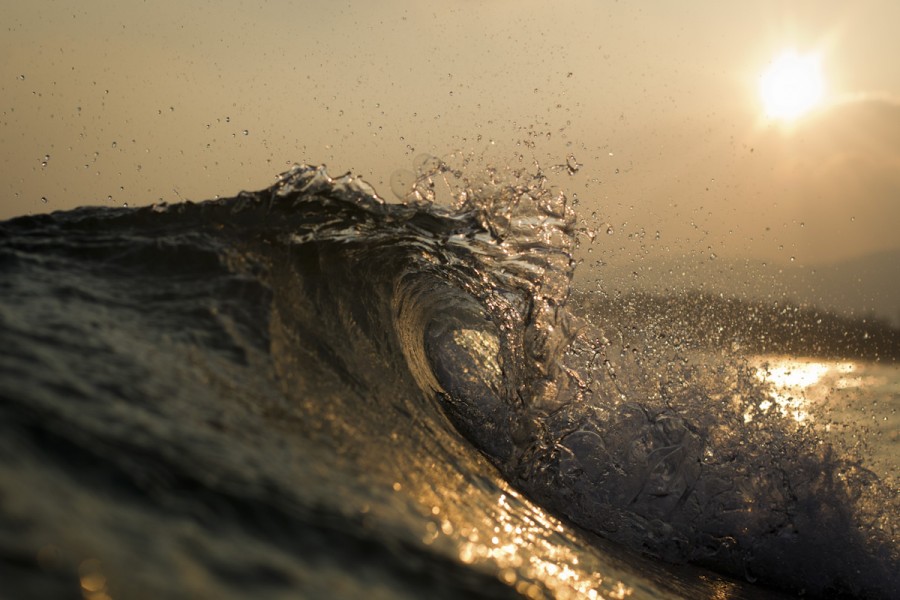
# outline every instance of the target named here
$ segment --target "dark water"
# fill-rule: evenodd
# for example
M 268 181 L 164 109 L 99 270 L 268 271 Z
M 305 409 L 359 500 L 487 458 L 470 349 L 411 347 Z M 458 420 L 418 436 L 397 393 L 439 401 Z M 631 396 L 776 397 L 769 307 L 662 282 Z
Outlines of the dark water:
M 578 227 L 569 202 L 538 174 L 499 181 L 488 175 L 466 188 L 453 209 L 417 200 L 389 205 L 353 178 L 330 179 L 321 168 L 296 167 L 270 189 L 223 200 L 133 209 L 90 208 L 6 221 L 0 231 L 0 598 L 366 597 L 757 598 L 778 596 L 891 598 L 898 596 L 897 489 L 866 466 L 854 446 L 826 437 L 822 428 L 765 407 L 770 390 L 741 352 L 673 341 L 650 327 L 617 324 L 617 314 L 595 312 L 590 295 L 570 289 Z

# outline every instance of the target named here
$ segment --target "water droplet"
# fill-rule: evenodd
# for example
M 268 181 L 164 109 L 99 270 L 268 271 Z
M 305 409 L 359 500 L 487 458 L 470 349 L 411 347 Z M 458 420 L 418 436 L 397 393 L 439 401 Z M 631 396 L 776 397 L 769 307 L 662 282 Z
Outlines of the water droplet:
M 791 262 L 795 262 L 795 257 L 793 256 L 791 256 L 790 259 Z
M 128 208 L 128 206 L 129 206 L 127 202 L 124 202 L 123 205 L 124 208 Z
M 43 196 L 40 199 L 43 204 L 47 204 L 48 202 L 48 201 L 47 197 Z
M 18 80 L 23 81 L 25 80 L 25 76 L 24 74 L 20 74 L 17 78 Z
M 248 136 L 249 134 L 249 130 L 246 129 L 242 132 L 244 136 Z
M 578 163 L 576 157 L 571 154 L 567 156 L 566 162 L 566 166 L 568 171 L 570 175 L 574 175 L 578 171 L 582 165 Z
M 412 171 L 404 170 L 397 170 L 391 175 L 390 182 L 391 190 L 398 199 L 405 200 L 409 197 L 414 187 L 416 180 L 416 175 Z
M 112 148 L 116 148 L 117 146 L 117 142 L 115 141 L 113 141 L 111 145 Z
M 607 227 L 606 232 L 608 235 L 612 235 L 614 234 L 614 230 L 612 226 L 611 225 Z

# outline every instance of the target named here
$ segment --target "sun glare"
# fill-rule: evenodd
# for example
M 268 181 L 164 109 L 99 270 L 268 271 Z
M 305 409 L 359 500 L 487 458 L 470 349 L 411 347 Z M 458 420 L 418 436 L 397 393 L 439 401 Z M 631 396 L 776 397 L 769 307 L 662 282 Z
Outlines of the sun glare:
M 791 121 L 800 117 L 816 107 L 822 100 L 824 88 L 820 60 L 816 55 L 801 55 L 792 49 L 784 52 L 771 63 L 760 78 L 760 92 L 766 116 L 773 119 Z

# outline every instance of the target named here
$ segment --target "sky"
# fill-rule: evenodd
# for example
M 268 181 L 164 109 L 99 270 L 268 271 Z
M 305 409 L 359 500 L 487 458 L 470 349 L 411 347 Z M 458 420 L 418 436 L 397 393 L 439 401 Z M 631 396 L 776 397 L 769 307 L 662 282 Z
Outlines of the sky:
M 221 0 L 214 2 L 83 0 L 77 3 L 39 0 L 5 6 L 0 46 L 0 219 L 85 205 L 129 206 L 212 198 L 265 187 L 293 163 L 326 164 L 333 175 L 353 171 L 391 199 L 391 174 L 412 167 L 422 153 L 444 158 L 466 154 L 509 166 L 538 164 L 548 172 L 572 155 L 582 166 L 573 177 L 560 172 L 557 183 L 578 200 L 578 212 L 588 227 L 611 232 L 588 261 L 627 262 L 638 256 L 690 261 L 720 259 L 826 266 L 900 248 L 900 75 L 899 3 L 892 0 L 727 3 L 712 1 L 633 3 L 595 0 L 539 1 L 532 0 L 356 1 Z M 819 103 L 795 120 L 767 117 L 758 84 L 765 69 L 790 48 L 819 58 L 824 89 Z

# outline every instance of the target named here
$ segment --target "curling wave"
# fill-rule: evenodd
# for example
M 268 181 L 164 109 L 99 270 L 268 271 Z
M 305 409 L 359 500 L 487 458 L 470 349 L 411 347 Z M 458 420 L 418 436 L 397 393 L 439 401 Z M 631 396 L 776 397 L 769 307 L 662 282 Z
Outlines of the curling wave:
M 269 189 L 222 200 L 132 209 L 85 209 L 3 223 L 0 263 L 7 277 L 3 335 L 43 361 L 62 366 L 53 375 L 7 353 L 0 364 L 5 421 L 18 437 L 59 435 L 78 447 L 126 447 L 118 473 L 150 456 L 167 465 L 178 452 L 158 449 L 161 440 L 175 439 L 195 464 L 183 478 L 213 496 L 221 494 L 254 524 L 265 509 L 252 508 L 273 488 L 277 529 L 305 531 L 316 518 L 308 507 L 337 504 L 341 514 L 383 505 L 385 514 L 404 514 L 388 500 L 376 500 L 385 486 L 357 483 L 442 468 L 471 486 L 483 485 L 477 463 L 462 458 L 459 434 L 486 457 L 511 485 L 554 513 L 625 547 L 672 562 L 693 562 L 745 579 L 812 595 L 846 594 L 888 598 L 898 592 L 897 493 L 860 465 L 773 413 L 746 415 L 767 392 L 738 355 L 696 356 L 654 352 L 615 340 L 615 323 L 600 323 L 588 313 L 575 318 L 571 286 L 577 237 L 575 216 L 566 196 L 550 187 L 541 173 L 465 181 L 450 208 L 413 195 L 404 204 L 388 204 L 356 177 L 331 178 L 322 167 L 297 166 Z M 224 426 L 216 413 L 247 407 L 241 419 L 265 418 L 259 434 L 218 436 Z M 177 507 L 191 500 L 146 474 L 129 484 Z M 124 338 L 144 341 L 143 362 L 121 348 Z M 166 387 L 167 378 L 196 382 L 195 368 L 202 369 L 203 386 Z M 108 356 L 120 370 L 97 369 L 88 357 Z M 169 423 L 201 414 L 188 435 Z M 45 311 L 28 304 L 36 290 L 50 300 Z M 311 467 L 288 458 L 311 453 L 318 458 Z M 422 474 L 421 494 L 439 484 Z M 448 536 L 459 535 L 448 521 L 438 528 Z M 418 184 L 448 167 L 439 163 Z M 435 503 L 428 518 L 449 509 Z M 406 554 L 389 568 L 405 569 Z M 267 446 L 276 429 L 281 446 Z M 85 339 L 103 340 L 92 351 Z M 176 468 L 153 466 L 153 474 Z

